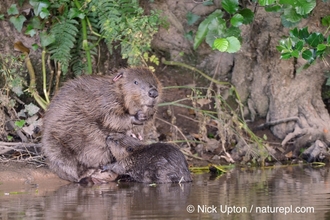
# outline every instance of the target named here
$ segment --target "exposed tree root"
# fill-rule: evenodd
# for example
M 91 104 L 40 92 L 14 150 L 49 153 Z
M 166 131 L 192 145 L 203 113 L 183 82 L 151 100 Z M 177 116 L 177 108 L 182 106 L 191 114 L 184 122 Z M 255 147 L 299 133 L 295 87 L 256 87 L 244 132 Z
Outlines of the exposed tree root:
M 297 121 L 295 122 L 299 121 L 299 118 L 297 117 L 288 117 L 290 118 L 281 119 L 273 121 L 267 122 L 258 126 L 257 128 L 258 130 L 261 129 L 259 130 L 263 129 L 267 129 L 272 126 L 283 123 L 286 123 L 292 121 Z
M 299 116 L 270 122 L 259 126 L 259 128 L 263 128 L 267 126 L 271 126 L 276 125 L 280 123 L 285 123 L 289 121 L 296 121 L 296 123 L 293 131 L 285 136 L 281 144 L 284 146 L 291 142 L 295 145 L 294 155 L 299 156 L 302 148 L 307 148 L 302 155 L 305 160 L 306 158 L 308 162 L 312 162 L 317 160 L 321 160 L 330 155 L 328 152 L 328 147 L 330 144 L 330 128 L 329 121 L 312 106 L 307 104 L 303 107 L 299 107 Z

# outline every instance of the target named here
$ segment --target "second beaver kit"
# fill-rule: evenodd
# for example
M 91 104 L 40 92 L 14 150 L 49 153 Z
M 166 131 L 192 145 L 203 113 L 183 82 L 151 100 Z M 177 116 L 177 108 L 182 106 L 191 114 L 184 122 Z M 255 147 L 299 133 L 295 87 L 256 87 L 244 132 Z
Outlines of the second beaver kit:
M 155 143 L 148 145 L 146 145 L 136 138 L 119 133 L 113 133 L 108 136 L 106 141 L 109 148 L 116 159 L 117 162 L 108 164 L 102 167 L 104 171 L 112 171 L 120 175 L 129 175 L 134 181 L 146 183 L 160 183 L 191 182 L 192 180 L 186 159 L 181 151 L 172 145 L 163 143 Z

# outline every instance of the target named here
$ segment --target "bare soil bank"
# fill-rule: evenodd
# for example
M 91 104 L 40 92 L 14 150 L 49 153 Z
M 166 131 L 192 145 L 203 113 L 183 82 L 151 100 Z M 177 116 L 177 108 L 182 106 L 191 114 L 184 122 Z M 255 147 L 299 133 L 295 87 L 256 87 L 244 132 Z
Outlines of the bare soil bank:
M 37 193 L 42 193 L 46 190 L 48 191 L 52 189 L 54 190 L 61 186 L 70 183 L 61 179 L 56 175 L 51 172 L 48 167 L 38 167 L 33 164 L 29 164 L 26 162 L 9 162 L 5 163 L 0 163 L 0 197 L 10 194 L 18 193 L 27 192 L 31 190 L 39 192 Z

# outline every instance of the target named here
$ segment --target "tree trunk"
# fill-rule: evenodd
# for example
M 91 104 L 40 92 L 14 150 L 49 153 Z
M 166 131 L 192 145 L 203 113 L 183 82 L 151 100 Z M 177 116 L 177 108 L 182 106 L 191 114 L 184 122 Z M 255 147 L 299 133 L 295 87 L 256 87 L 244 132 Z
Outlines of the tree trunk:
M 293 143 L 295 148 L 294 153 L 298 156 L 302 147 L 312 147 L 330 144 L 330 118 L 321 97 L 321 89 L 325 79 L 324 72 L 327 67 L 320 60 L 309 68 L 298 73 L 297 69 L 304 64 L 304 60 L 297 59 L 281 60 L 280 55 L 276 48 L 282 36 L 288 35 L 289 28 L 284 28 L 279 15 L 275 13 L 265 12 L 262 7 L 256 7 L 255 19 L 253 23 L 242 27 L 243 44 L 239 53 L 231 54 L 207 51 L 209 55 L 205 56 L 208 46 L 204 43 L 197 50 L 197 67 L 211 74 L 218 68 L 217 77 L 221 80 L 228 80 L 236 86 L 242 101 L 249 111 L 249 116 L 252 121 L 256 118 L 266 118 L 266 123 L 274 135 L 282 140 L 282 145 L 287 145 Z M 180 25 L 171 25 L 170 32 L 163 31 L 154 42 L 154 46 L 162 50 L 169 50 L 173 60 L 179 59 L 175 55 L 182 51 L 190 51 L 179 47 L 173 48 L 164 43 L 173 41 L 181 42 L 180 46 L 186 46 L 186 41 L 176 36 L 189 31 L 192 27 L 187 25 L 183 17 L 188 11 L 203 16 L 207 15 L 198 10 L 198 6 L 191 4 L 186 4 L 179 1 L 168 0 L 156 5 L 172 15 L 170 23 L 181 23 L 181 28 L 175 28 Z M 320 23 L 322 17 L 330 14 L 330 4 L 319 1 L 311 16 L 301 22 L 300 26 L 307 26 L 310 31 L 324 32 L 325 30 Z M 255 5 L 251 4 L 252 11 Z M 216 6 L 220 1 L 215 1 Z
M 248 105 L 250 113 L 256 112 L 257 116 L 267 118 L 267 122 L 273 134 L 282 140 L 282 146 L 293 142 L 295 149 L 293 154 L 300 155 L 301 148 L 310 147 L 315 147 L 314 142 L 319 141 L 328 145 L 330 144 L 329 124 L 330 118 L 321 97 L 321 89 L 325 79 L 325 69 L 329 68 L 320 61 L 305 70 L 298 72 L 298 70 L 306 61 L 300 59 L 280 60 L 280 54 L 277 52 L 276 47 L 282 35 L 287 35 L 287 29 L 282 28 L 279 18 L 258 8 L 252 28 L 242 31 L 248 37 L 244 39 L 244 43 L 241 52 L 235 56 L 235 65 L 232 74 L 232 81 L 236 86 L 242 95 L 243 99 Z M 322 18 L 330 13 L 329 7 L 317 7 L 312 16 L 301 24 L 309 27 L 309 31 L 314 31 L 323 32 L 325 31 L 317 28 L 318 24 Z

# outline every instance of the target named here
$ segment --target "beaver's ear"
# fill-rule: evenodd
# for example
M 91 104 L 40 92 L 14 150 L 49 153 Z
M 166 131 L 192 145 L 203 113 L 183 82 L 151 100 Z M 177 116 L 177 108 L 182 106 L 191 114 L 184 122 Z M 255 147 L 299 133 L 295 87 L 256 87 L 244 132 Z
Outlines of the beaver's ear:
M 114 83 L 115 82 L 121 78 L 123 77 L 124 73 L 124 71 L 122 71 L 118 73 L 113 79 Z

